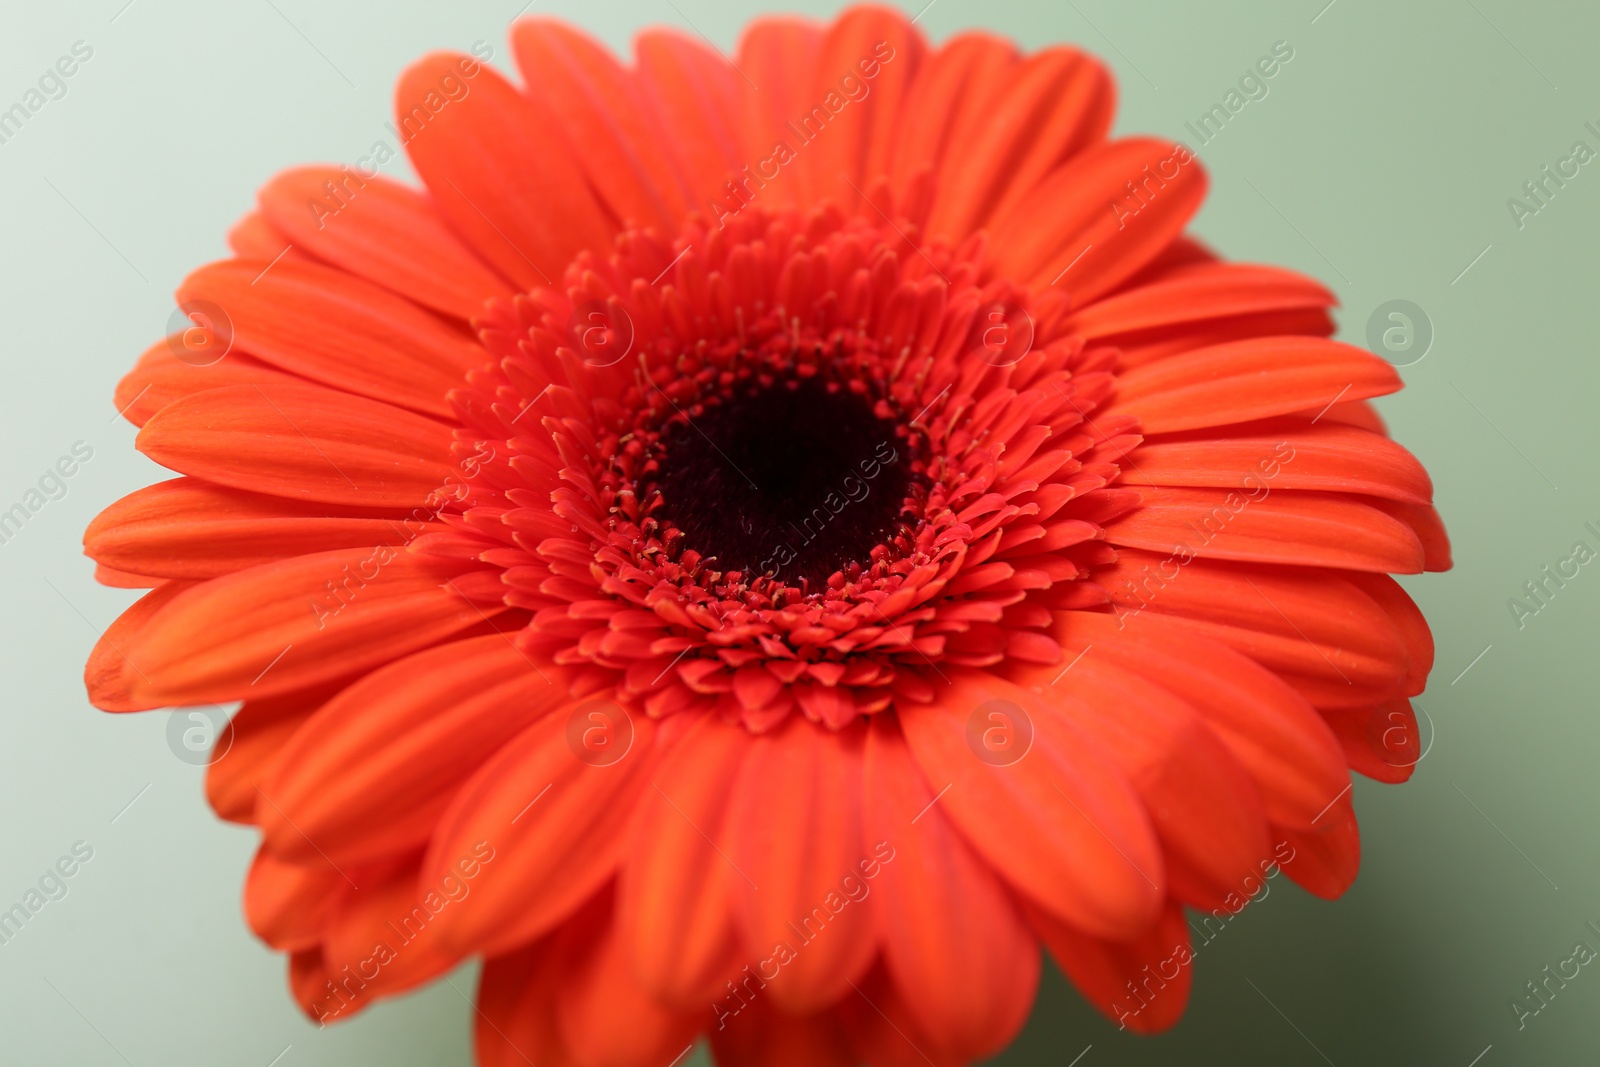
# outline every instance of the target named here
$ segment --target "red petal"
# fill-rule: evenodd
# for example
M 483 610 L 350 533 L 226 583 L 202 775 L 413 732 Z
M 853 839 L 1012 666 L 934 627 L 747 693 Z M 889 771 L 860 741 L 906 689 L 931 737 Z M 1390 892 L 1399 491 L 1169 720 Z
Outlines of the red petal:
M 486 960 L 479 979 L 474 1016 L 474 1042 L 477 1062 L 483 1067 L 574 1067 L 575 1061 L 561 1043 L 555 1015 L 558 989 L 571 962 L 550 939 L 517 951 Z
M 952 159 L 952 153 L 966 151 L 976 137 L 984 134 L 990 112 L 985 107 L 992 94 L 1009 86 L 1010 71 L 1018 56 L 1014 43 L 983 32 L 965 32 L 952 37 L 926 57 L 918 71 L 898 133 L 898 142 L 893 155 L 893 189 L 898 199 L 911 190 L 913 180 L 921 168 L 931 166 L 938 172 L 969 164 Z
M 329 1016 L 331 1010 L 323 1000 L 331 984 L 328 974 L 323 965 L 321 950 L 320 946 L 293 953 L 289 959 L 288 975 L 291 994 L 300 1008 L 311 1020 L 322 1024 Z
M 1424 552 L 1424 570 L 1431 572 L 1448 571 L 1453 565 L 1449 539 L 1437 509 L 1431 506 L 1388 500 L 1373 500 L 1373 505 L 1409 527 L 1422 544 Z
M 443 878 L 419 882 L 414 860 L 380 869 L 354 872 L 355 885 L 346 884 L 328 923 L 323 945 L 324 965 L 339 986 L 354 987 L 358 1005 L 410 989 L 440 976 L 462 961 L 437 936 L 438 918 L 452 909 L 469 907 L 474 880 L 454 871 Z
M 1424 755 L 1417 720 L 1409 700 L 1401 698 L 1371 707 L 1324 709 L 1323 715 L 1342 745 L 1351 769 L 1376 780 L 1393 784 L 1409 780 L 1416 765 Z
M 1338 899 L 1353 883 L 1359 870 L 1360 858 L 1359 832 L 1349 795 L 1345 793 L 1331 803 L 1325 813 L 1317 820 L 1315 832 L 1303 832 L 1275 826 L 1274 834 L 1288 843 L 1294 854 L 1283 862 L 1282 869 L 1300 886 L 1315 895 L 1327 899 Z
M 817 23 L 793 17 L 763 17 L 750 22 L 741 37 L 734 64 L 763 91 L 743 93 L 739 127 L 742 159 L 758 175 L 771 172 L 776 164 L 774 148 L 780 143 L 791 143 L 795 136 L 785 124 L 799 121 L 818 101 L 811 99 L 810 84 L 794 73 L 814 71 L 823 31 Z M 759 190 L 762 203 L 774 207 L 790 207 L 811 203 L 811 172 L 804 159 L 783 166 L 776 177 Z
M 745 1002 L 731 996 L 715 1006 L 719 1025 L 709 1033 L 715 1063 L 720 1067 L 856 1067 L 858 1061 L 850 1048 L 843 1029 L 832 1011 L 806 1017 L 795 1017 L 775 1008 L 767 999 L 757 996 Z
M 1042 696 L 1083 733 L 1095 739 L 1140 795 L 1165 852 L 1171 895 L 1197 907 L 1216 907 L 1247 878 L 1259 872 L 1259 862 L 1270 850 L 1264 811 L 1254 785 L 1191 705 L 1145 677 L 1149 667 L 1124 668 L 1112 656 L 1095 656 L 1092 649 L 1072 664 L 1066 685 L 1044 687 Z
M 1385 699 L 1402 687 L 1409 671 L 1406 642 L 1384 609 L 1339 571 L 1259 566 L 1197 560 L 1181 565 L 1176 558 L 1124 550 L 1115 564 L 1096 573 L 1095 579 L 1110 595 L 1121 619 L 1149 612 L 1180 617 L 1191 627 L 1236 649 L 1287 677 L 1291 675 L 1321 680 L 1325 685 L 1314 704 L 1361 705 Z
M 1384 421 L 1370 401 L 1358 400 L 1359 401 L 1339 402 L 1321 409 L 1320 421 L 1352 426 L 1382 435 L 1387 435 L 1387 427 Z M 1309 418 L 1316 418 L 1319 411 L 1306 411 L 1299 414 Z
M 893 145 L 897 122 L 910 102 L 907 93 L 926 47 L 923 37 L 902 13 L 888 8 L 863 6 L 845 10 L 824 32 L 811 77 L 810 98 L 792 118 L 797 129 L 816 114 L 812 109 L 820 105 L 826 116 L 833 110 L 825 103 L 831 98 L 842 103 L 842 110 L 830 115 L 822 133 L 798 149 L 812 174 L 811 197 L 832 199 L 849 210 L 864 212 L 876 221 L 877 213 L 860 201 L 871 183 L 888 173 L 888 154 Z M 867 80 L 862 67 L 878 71 L 873 79 Z
M 1169 900 L 1158 921 L 1132 941 L 1104 942 L 1087 936 L 1038 909 L 1030 909 L 1031 923 L 1044 939 L 1057 963 L 1087 999 L 1118 1026 L 1139 1033 L 1156 1033 L 1173 1027 L 1184 1012 L 1192 985 L 1193 952 L 1182 906 Z
M 690 202 L 701 209 L 710 198 L 725 199 L 724 184 L 747 161 L 739 158 L 738 116 L 741 112 L 740 98 L 757 90 L 720 55 L 684 34 L 665 30 L 646 30 L 635 38 L 638 84 L 662 128 L 674 131 L 663 143 L 675 154 L 679 171 L 685 176 Z M 784 71 L 784 77 L 796 78 L 793 68 Z
M 97 583 L 112 588 L 151 589 L 163 583 L 163 578 L 120 570 L 97 563 L 94 572 L 94 579 Z
M 881 964 L 874 968 L 859 985 L 836 1006 L 835 1012 L 855 1052 L 855 1062 L 864 1062 L 876 1067 L 964 1067 L 967 1062 L 935 1046 L 931 1037 L 923 1032 Z
M 1435 659 L 1435 644 L 1428 624 L 1418 607 L 1397 581 L 1385 575 L 1353 574 L 1346 578 L 1379 604 L 1401 635 L 1407 653 L 1408 671 L 1403 684 L 1403 695 L 1414 696 L 1423 692 Z
M 1068 317 L 1061 328 L 1094 340 L 1179 326 L 1192 329 L 1194 324 L 1220 318 L 1332 307 L 1337 301 L 1331 292 L 1315 279 L 1281 268 L 1243 263 L 1212 262 L 1182 267 L 1146 284 L 1131 287 L 1078 310 Z
M 258 261 L 264 264 L 279 260 L 280 256 L 304 262 L 309 258 L 302 253 L 297 253 L 286 235 L 275 228 L 261 212 L 253 211 L 241 218 L 228 232 L 227 239 L 229 248 L 242 258 Z

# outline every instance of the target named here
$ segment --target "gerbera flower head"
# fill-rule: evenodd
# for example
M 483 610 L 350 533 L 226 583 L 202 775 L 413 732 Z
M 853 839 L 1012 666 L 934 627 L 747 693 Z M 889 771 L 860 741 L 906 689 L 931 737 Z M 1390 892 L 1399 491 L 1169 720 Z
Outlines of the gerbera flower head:
M 968 1063 L 1002 1049 L 1026 1018 L 1045 946 L 1088 999 L 1123 1027 L 1158 1031 L 1181 1014 L 1198 954 L 1183 908 L 1229 917 L 1280 870 L 1318 896 L 1342 894 L 1359 863 L 1348 771 L 1399 782 L 1418 757 L 1411 705 L 1432 664 L 1428 626 L 1390 574 L 1449 566 L 1426 472 L 1387 436 L 1367 400 L 1401 385 L 1387 362 L 1330 339 L 1332 296 L 1319 283 L 1276 268 L 1226 263 L 1182 233 L 1206 189 L 1201 164 L 1183 144 L 1108 137 L 1114 90 L 1102 66 L 1070 47 L 1026 55 L 983 33 L 930 47 L 900 13 L 857 7 L 832 23 L 758 20 L 730 58 L 676 32 L 645 32 L 629 67 L 568 26 L 535 18 L 512 28 L 522 89 L 471 56 L 429 55 L 401 78 L 396 127 L 424 188 L 383 177 L 384 143 L 354 168 L 304 168 L 275 177 L 231 236 L 235 256 L 192 273 L 178 293 L 197 325 L 151 348 L 116 392 L 144 453 L 181 475 L 114 503 L 85 536 L 104 582 L 150 590 L 109 629 L 87 668 L 92 700 L 113 712 L 243 700 L 207 788 L 218 814 L 262 830 L 244 901 L 254 931 L 288 955 L 293 993 L 314 1020 L 334 1021 L 482 955 L 477 1042 L 483 1064 L 660 1065 L 705 1034 L 721 1063 Z

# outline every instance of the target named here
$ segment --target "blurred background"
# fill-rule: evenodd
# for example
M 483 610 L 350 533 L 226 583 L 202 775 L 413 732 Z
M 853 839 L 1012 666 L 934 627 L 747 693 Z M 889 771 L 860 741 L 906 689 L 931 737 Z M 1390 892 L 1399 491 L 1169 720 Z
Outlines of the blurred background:
M 1091 1067 L 1114 1064 L 1542 1065 L 1600 1059 L 1600 966 L 1584 966 L 1534 1015 L 1511 1005 L 1584 943 L 1600 952 L 1600 858 L 1596 851 L 1600 566 L 1586 566 L 1539 604 L 1522 590 L 1584 541 L 1600 550 L 1595 293 L 1600 232 L 1600 163 L 1585 163 L 1541 206 L 1522 189 L 1584 144 L 1600 153 L 1600 8 L 1560 0 L 1181 2 L 919 0 L 905 5 L 935 41 L 972 26 L 1012 36 L 1027 48 L 1072 41 L 1102 56 L 1120 77 L 1118 132 L 1162 134 L 1197 147 L 1213 183 L 1195 230 L 1228 258 L 1293 265 L 1338 291 L 1342 339 L 1379 345 L 1397 307 L 1417 331 L 1410 349 L 1390 334 L 1408 389 L 1378 403 L 1394 435 L 1428 464 L 1455 547 L 1456 570 L 1404 581 L 1435 627 L 1438 663 L 1421 705 L 1427 753 L 1407 786 L 1357 781 L 1364 872 L 1342 901 L 1317 902 L 1283 879 L 1199 953 L 1192 1007 L 1174 1032 L 1148 1040 L 1115 1031 L 1049 970 L 1030 1025 L 998 1063 Z M 79 535 L 100 507 L 164 474 L 132 449 L 134 432 L 111 407 L 113 383 L 168 326 L 174 287 L 191 268 L 225 254 L 224 235 L 271 173 L 296 162 L 353 162 L 386 132 L 395 77 L 424 51 L 486 43 L 506 70 L 505 28 L 519 10 L 571 19 L 622 52 L 643 25 L 675 25 L 730 50 L 742 23 L 770 8 L 747 0 L 345 0 L 100 1 L 14 7 L 0 41 L 0 110 L 22 101 L 48 71 L 71 68 L 26 123 L 0 141 L 1 511 L 44 485 L 45 505 L 0 546 L 0 822 L 0 908 L 20 900 L 65 856 L 74 873 L 0 954 L 0 1058 L 10 1064 L 468 1065 L 473 969 L 325 1031 L 303 1020 L 285 992 L 284 964 L 246 931 L 238 898 L 255 835 L 215 819 L 201 797 L 202 768 L 173 755 L 168 713 L 106 716 L 85 703 L 80 671 L 96 636 L 134 596 L 94 585 Z M 1263 57 L 1286 45 L 1293 55 L 1208 144 L 1189 129 Z M 826 17 L 842 5 L 804 1 L 785 8 Z

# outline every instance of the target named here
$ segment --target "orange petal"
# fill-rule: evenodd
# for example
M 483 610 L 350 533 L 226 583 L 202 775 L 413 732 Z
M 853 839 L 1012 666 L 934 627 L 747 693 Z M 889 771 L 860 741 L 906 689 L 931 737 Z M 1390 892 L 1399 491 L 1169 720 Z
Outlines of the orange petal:
M 130 422 L 141 427 L 156 413 L 174 401 L 195 392 L 231 385 L 303 382 L 300 378 L 280 371 L 241 353 L 231 352 L 217 362 L 209 362 L 213 356 L 203 351 L 192 352 L 185 347 L 185 334 L 175 334 L 149 347 L 141 356 L 134 368 L 119 381 L 114 394 L 115 408 Z M 209 345 L 215 340 L 211 335 L 201 334 L 207 339 L 196 344 Z
M 847 896 L 845 880 L 860 878 L 860 864 L 870 861 L 876 842 L 865 841 L 861 813 L 861 762 L 865 728 L 860 724 L 836 733 L 791 715 L 784 728 L 751 738 L 730 800 L 731 810 L 725 833 L 729 858 L 746 877 L 732 881 L 746 946 L 763 956 L 762 968 L 781 968 L 763 992 L 793 1014 L 809 1014 L 837 1000 L 870 963 L 877 946 L 872 911 Z M 783 960 L 778 945 L 788 945 L 794 958 Z
M 1099 745 L 1060 718 L 1041 696 L 998 677 L 967 669 L 945 669 L 950 685 L 940 685 L 935 705 L 900 705 L 897 709 L 909 746 L 927 781 L 945 793 L 939 803 L 970 844 L 1013 885 L 1066 920 L 1103 936 L 1131 936 L 1145 927 L 1161 906 L 1165 877 L 1160 848 L 1141 800 Z M 1032 746 L 1014 763 L 998 765 L 979 758 L 985 729 L 1011 730 L 1016 738 L 1032 723 Z
M 1075 611 L 1060 613 L 1052 633 L 1069 660 L 1085 649 L 1139 673 L 1184 698 L 1195 708 L 1257 785 L 1269 820 L 1307 830 L 1330 798 L 1349 783 L 1339 744 L 1314 708 L 1275 674 L 1235 650 L 1202 634 L 1179 619 L 1151 614 L 1122 621 L 1103 613 Z M 1059 674 L 1052 668 L 1038 676 L 1042 682 L 1051 683 Z
M 642 94 L 658 116 L 662 128 L 674 131 L 665 142 L 677 158 L 678 170 L 684 175 L 691 204 L 701 208 L 711 198 L 725 198 L 723 184 L 746 162 L 738 157 L 740 142 L 737 117 L 742 111 L 741 96 L 758 91 L 728 61 L 699 41 L 677 31 L 649 30 L 640 33 L 635 40 L 638 80 Z M 796 77 L 792 69 L 784 71 L 785 77 Z
M 442 644 L 367 674 L 327 703 L 287 747 L 276 773 L 262 788 L 272 805 L 261 805 L 261 823 L 266 845 L 285 858 L 308 863 L 321 853 L 339 863 L 360 864 L 425 845 L 454 790 L 489 757 L 553 704 L 567 699 L 565 689 L 550 682 L 503 635 L 491 634 Z
M 1091 147 L 1055 169 L 992 224 L 994 262 L 1001 274 L 1040 289 L 1060 283 L 1075 305 L 1084 305 L 1109 292 L 1141 270 L 1177 237 L 1202 202 L 1208 181 L 1199 163 L 1183 147 L 1150 138 L 1132 138 Z
M 423 865 L 423 880 L 437 879 L 461 856 L 485 842 L 496 854 L 474 887 L 474 906 L 441 916 L 441 933 L 458 951 L 495 954 L 542 936 L 608 882 L 621 859 L 627 823 L 650 779 L 656 756 L 654 721 L 641 714 L 628 715 L 615 705 L 576 700 L 534 723 L 506 745 L 460 788 L 440 821 Z M 622 744 L 631 721 L 631 744 L 614 763 L 591 762 L 581 739 L 587 729 L 610 730 L 611 743 Z
M 165 706 L 162 700 L 151 700 L 135 693 L 135 685 L 147 680 L 136 658 L 130 658 L 147 623 L 181 593 L 193 587 L 197 583 L 172 581 L 156 587 L 124 611 L 105 631 L 95 645 L 86 665 L 85 682 L 90 702 L 99 709 L 116 712 L 146 710 Z
M 875 879 L 860 878 L 861 893 L 871 892 L 884 943 L 884 962 L 909 1009 L 936 1043 L 965 1060 L 987 1059 L 1005 1047 L 1025 1023 L 1035 995 L 1039 974 L 1039 950 L 1002 884 L 947 822 L 897 728 L 879 715 L 869 732 L 866 754 L 866 807 L 869 838 L 893 843 L 894 861 L 882 864 Z
M 231 741 L 223 755 L 208 766 L 205 785 L 208 802 L 221 818 L 237 823 L 256 824 L 259 796 L 258 787 L 269 777 L 290 737 L 340 686 L 336 685 L 287 693 L 277 697 L 246 701 L 230 720 Z
M 307 166 L 284 171 L 274 177 L 258 194 L 263 213 L 285 235 L 320 259 L 433 310 L 465 321 L 479 314 L 488 298 L 512 296 L 514 289 L 453 235 L 423 193 L 375 173 L 368 178 L 345 168 Z
M 560 122 L 570 144 L 583 146 L 570 162 L 581 169 L 617 219 L 672 233 L 691 205 L 666 138 L 662 138 L 644 106 L 633 75 L 592 38 L 557 20 L 529 17 L 513 24 L 510 41 L 527 90 L 540 114 L 553 116 Z
M 983 102 L 983 121 L 970 131 L 971 139 L 952 140 L 952 152 L 940 168 L 936 198 L 929 224 L 930 233 L 958 242 L 975 229 L 993 222 L 998 238 L 1018 205 L 1060 204 L 1060 194 L 1046 199 L 1040 186 L 1062 164 L 1105 139 L 1113 114 L 1116 92 L 1107 70 L 1093 57 L 1072 47 L 1057 46 L 1035 53 L 1005 71 L 1005 80 Z M 1139 179 L 1144 158 L 1115 170 L 1119 177 L 1103 198 L 1082 187 L 1092 169 L 1070 184 L 1051 179 L 1055 186 L 1092 202 L 1094 213 L 1106 213 L 1106 203 L 1124 193 L 1121 182 Z M 982 59 L 991 78 L 1002 53 L 991 45 Z
M 1134 486 L 1198 486 L 1232 488 L 1252 495 L 1275 489 L 1320 490 L 1372 495 L 1426 506 L 1432 499 L 1432 483 L 1422 465 L 1407 450 L 1383 436 L 1349 426 L 1326 423 L 1311 425 L 1286 420 L 1276 424 L 1260 424 L 1247 433 L 1224 436 L 1208 431 L 1150 440 L 1126 454 L 1121 483 Z
M 252 568 L 183 589 L 151 617 L 144 619 L 130 654 L 139 667 L 132 684 L 132 697 L 151 706 L 229 701 L 246 696 L 269 696 L 359 673 L 428 646 L 484 620 L 485 613 L 446 585 L 458 567 L 404 555 L 374 556 L 371 550 L 344 550 L 305 556 Z M 328 583 L 338 583 L 346 602 L 328 592 Z
M 249 925 L 256 935 L 277 950 L 295 952 L 319 945 L 333 905 L 347 884 L 338 871 L 323 860 L 306 866 L 284 862 L 261 849 L 252 862 L 244 889 L 244 910 Z
M 449 453 L 452 432 L 439 423 L 386 404 L 311 385 L 237 385 L 189 395 L 162 409 L 141 431 L 135 445 L 150 458 L 167 467 L 231 487 L 297 499 L 371 507 L 420 508 L 455 482 Z
M 676 744 L 677 757 L 663 766 L 644 796 L 618 883 L 618 921 L 622 936 L 631 949 L 633 969 L 644 986 L 669 1005 L 702 1007 L 723 997 L 725 980 L 746 960 L 738 959 L 739 942 L 733 926 L 733 884 L 744 877 L 712 843 L 721 838 L 738 767 L 750 739 L 747 731 L 707 714 Z
M 1250 339 L 1198 349 L 1183 356 L 1141 366 L 1118 377 L 1112 402 L 1104 415 L 1132 414 L 1138 417 L 1145 434 L 1163 433 L 1222 425 L 1323 408 L 1337 400 L 1363 399 L 1397 391 L 1403 385 L 1393 366 L 1369 352 L 1341 342 L 1297 336 Z
M 1272 491 L 1262 480 L 1236 490 L 1159 487 L 1140 489 L 1141 506 L 1105 525 L 1105 538 L 1110 544 L 1154 551 L 1182 552 L 1202 558 L 1338 568 L 1381 573 L 1418 573 L 1424 569 L 1424 548 L 1411 528 L 1383 511 L 1347 494 L 1290 490 Z
M 235 260 L 206 265 L 187 276 L 177 293 L 179 302 L 208 301 L 222 308 L 231 323 L 234 344 L 242 351 L 278 368 L 333 387 L 436 416 L 449 417 L 454 413 L 445 396 L 465 382 L 466 373 L 488 362 L 482 348 L 460 332 L 404 298 L 340 270 L 318 265 L 279 264 L 263 274 L 256 265 Z
M 524 290 L 560 279 L 567 263 L 581 250 L 609 249 L 612 227 L 575 162 L 579 150 L 568 142 L 555 118 L 536 109 L 532 101 L 496 71 L 463 54 L 434 52 L 417 61 L 402 74 L 396 89 L 396 116 L 409 157 L 449 225 L 483 259 Z
M 629 964 L 629 952 L 613 923 L 607 923 L 597 936 L 584 939 L 584 951 L 563 976 L 557 992 L 557 1018 L 564 1044 L 572 1050 L 574 1060 L 585 1067 L 650 1067 L 669 1063 L 683 1052 L 706 1020 L 703 1006 L 691 1014 L 670 1011 L 651 998 L 637 980 Z
M 191 478 L 178 478 L 143 488 L 114 503 L 93 520 L 84 535 L 85 553 L 105 565 L 163 578 L 207 579 L 287 557 L 322 551 L 401 542 L 408 531 L 392 519 L 375 517 L 332 505 L 305 504 L 238 491 Z

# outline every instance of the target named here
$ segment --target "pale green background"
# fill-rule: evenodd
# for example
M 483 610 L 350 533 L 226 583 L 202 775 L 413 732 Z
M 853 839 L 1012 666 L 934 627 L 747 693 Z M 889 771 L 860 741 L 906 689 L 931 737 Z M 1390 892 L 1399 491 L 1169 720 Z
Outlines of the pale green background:
M 1589 967 L 1520 1033 L 1507 1001 L 1600 920 L 1600 867 L 1593 842 L 1600 726 L 1594 713 L 1600 572 L 1585 571 L 1519 633 L 1505 602 L 1600 518 L 1594 351 L 1600 165 L 1591 165 L 1519 232 L 1505 199 L 1600 125 L 1599 14 L 1592 3 L 1491 1 L 1156 4 L 938 1 L 921 21 L 935 38 L 981 24 L 1033 46 L 1072 40 L 1105 56 L 1121 77 L 1120 130 L 1177 136 L 1277 40 L 1291 42 L 1296 57 L 1202 154 L 1214 184 L 1197 229 L 1229 257 L 1294 265 L 1333 284 L 1343 300 L 1343 336 L 1361 343 L 1370 311 L 1393 297 L 1420 303 L 1437 329 L 1431 354 L 1403 372 L 1410 388 L 1381 404 L 1395 434 L 1429 464 L 1455 544 L 1456 571 L 1407 582 L 1435 625 L 1439 667 L 1422 703 L 1438 738 L 1409 786 L 1357 785 L 1366 859 L 1359 884 L 1339 903 L 1316 902 L 1284 882 L 1201 953 L 1190 1014 L 1171 1035 L 1146 1041 L 1115 1033 L 1051 974 L 1029 1028 L 1001 1062 L 1051 1064 L 1116 1064 L 1435 1064 L 1459 1067 L 1597 1062 L 1600 971 Z M 237 903 L 253 835 L 215 821 L 201 800 L 200 773 L 168 752 L 164 714 L 115 718 L 89 709 L 78 678 L 86 652 L 129 595 L 96 587 L 77 549 L 81 528 L 108 501 L 158 477 L 110 406 L 112 383 L 165 327 L 175 283 L 193 266 L 224 253 L 223 233 L 273 171 L 301 160 L 353 161 L 382 133 L 396 74 L 421 52 L 488 40 L 504 62 L 504 28 L 522 0 L 475 3 L 143 0 L 9 6 L 0 45 L 0 106 L 8 106 L 76 39 L 91 43 L 95 56 L 0 154 L 0 319 L 6 334 L 0 416 L 0 507 L 9 506 L 78 438 L 96 456 L 0 555 L 4 729 L 0 736 L 0 904 L 16 899 L 76 839 L 91 841 L 97 855 L 0 956 L 0 1060 L 8 1064 L 246 1064 L 467 1064 L 470 1006 L 443 984 L 322 1033 L 302 1021 L 285 994 L 282 961 L 247 934 Z M 539 0 L 533 7 L 586 25 L 617 48 L 646 23 L 692 24 L 725 48 L 761 3 L 703 0 Z M 451 980 L 470 996 L 471 969 Z

